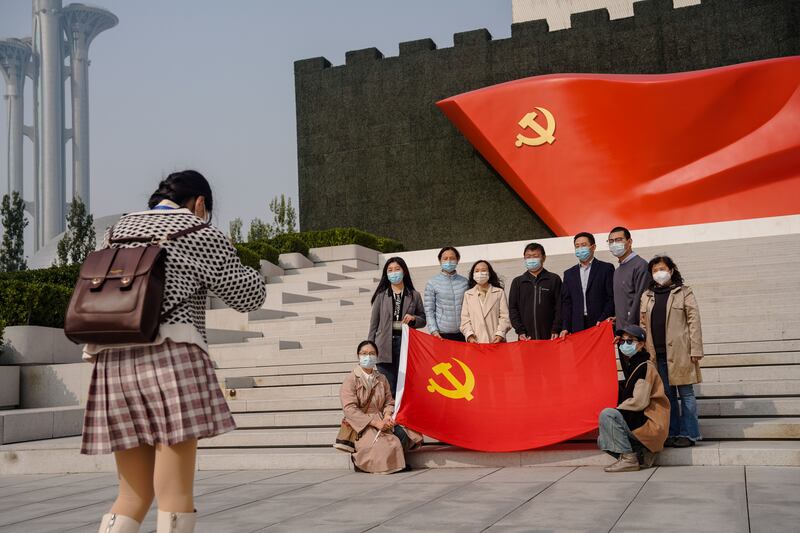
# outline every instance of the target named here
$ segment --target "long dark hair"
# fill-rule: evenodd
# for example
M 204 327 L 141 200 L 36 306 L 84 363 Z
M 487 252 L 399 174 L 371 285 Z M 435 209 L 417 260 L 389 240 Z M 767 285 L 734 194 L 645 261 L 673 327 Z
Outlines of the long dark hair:
M 488 269 L 489 277 L 488 283 L 492 286 L 503 289 L 504 285 L 500 280 L 497 274 L 490 263 L 486 260 L 481 260 L 476 261 L 472 266 L 468 278 L 468 285 L 470 289 L 477 285 L 474 279 L 474 273 L 477 266 L 482 263 L 486 264 Z
M 169 200 L 177 204 L 182 207 L 190 200 L 202 195 L 205 199 L 205 207 L 210 215 L 213 210 L 213 198 L 211 189 L 209 184 L 205 177 L 200 173 L 194 170 L 184 170 L 172 173 L 159 183 L 159 187 L 151 196 L 148 202 L 149 209 L 152 209 L 163 200 Z
M 665 255 L 661 256 L 657 255 L 650 260 L 648 264 L 648 272 L 652 277 L 652 268 L 657 264 L 662 262 L 673 272 L 671 280 L 672 285 L 679 286 L 683 285 L 684 281 L 675 263 L 670 257 Z M 653 279 L 650 284 L 650 290 L 659 286 Z
M 405 261 L 400 257 L 390 257 L 384 265 L 381 278 L 371 300 L 372 304 L 381 292 L 387 292 L 391 284 L 388 279 L 387 272 L 388 268 L 391 263 L 397 263 L 401 268 L 404 275 L 403 279 L 404 287 L 410 292 L 415 291 L 409 270 Z

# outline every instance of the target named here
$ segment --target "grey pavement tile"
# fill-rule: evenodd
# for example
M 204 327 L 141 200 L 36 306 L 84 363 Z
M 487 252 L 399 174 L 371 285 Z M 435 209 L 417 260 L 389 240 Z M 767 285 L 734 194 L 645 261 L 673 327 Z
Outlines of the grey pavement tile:
M 328 500 L 328 502 L 340 500 L 340 499 L 354 497 L 366 493 L 376 493 L 376 488 L 374 484 L 359 484 L 355 483 L 337 484 L 320 483 L 316 484 L 308 485 L 303 488 L 275 496 L 273 499 L 286 501 L 293 500 L 306 500 L 313 499 Z M 390 488 L 395 486 L 391 484 L 384 486 Z
M 68 486 L 80 483 L 88 483 L 93 482 L 102 483 L 113 475 L 102 473 L 92 473 L 88 474 L 73 474 L 58 476 L 52 476 L 48 478 L 43 478 L 19 485 L 0 487 L 0 498 L 21 493 L 61 486 Z M 115 475 L 112 479 L 116 479 Z
M 613 532 L 626 532 L 663 531 L 666 524 L 674 531 L 685 531 L 717 533 L 723 531 L 727 533 L 744 532 L 748 531 L 747 508 L 744 483 L 702 482 L 664 482 L 650 481 L 644 486 L 639 494 L 622 516 Z
M 374 474 L 359 472 L 350 472 L 349 474 L 324 482 L 326 484 L 346 484 L 350 483 L 363 484 L 392 484 L 400 482 L 406 482 L 410 478 L 418 476 L 426 471 L 420 470 L 412 470 L 414 471 L 399 472 L 388 475 Z
M 51 474 L 32 474 L 28 475 L 10 475 L 0 476 L 0 488 L 10 486 L 20 486 L 35 481 L 51 479 L 64 476 Z
M 77 500 L 69 498 L 60 498 L 48 502 L 40 503 L 24 504 L 12 509 L 5 510 L 0 516 L 0 526 L 14 525 L 26 521 L 74 511 L 82 512 L 93 504 L 85 500 Z
M 271 498 L 289 492 L 304 488 L 304 484 L 284 484 L 278 485 L 249 484 L 236 486 L 223 490 L 203 495 L 195 498 L 195 506 L 200 517 L 205 516 L 247 504 Z
M 281 522 L 265 531 L 301 531 L 316 530 L 318 526 L 328 525 L 332 528 L 349 527 L 353 528 L 362 527 L 374 527 L 397 516 L 410 511 L 459 487 L 457 484 L 431 484 L 419 484 L 412 487 L 394 486 L 389 490 L 378 493 L 371 492 L 367 498 L 361 497 L 343 499 L 312 512 Z
M 654 482 L 711 483 L 744 483 L 745 477 L 744 466 L 706 466 L 702 467 L 690 466 L 671 466 L 667 467 L 659 467 L 650 479 Z
M 476 483 L 519 483 L 550 482 L 557 481 L 573 471 L 576 467 L 506 467 L 498 470 L 486 476 L 476 480 Z
M 759 466 L 746 466 L 746 472 L 748 487 L 751 483 L 797 484 L 800 484 L 800 467 L 781 467 Z
M 301 483 L 318 483 L 345 476 L 353 472 L 349 470 L 323 470 L 300 470 L 289 473 L 264 479 L 255 483 L 286 483 L 290 484 Z
M 196 480 L 196 485 L 206 485 L 231 484 L 229 485 L 248 483 L 252 483 L 277 477 L 292 473 L 295 470 L 254 470 L 250 471 L 238 471 L 223 473 L 219 476 L 212 477 L 201 480 Z
M 560 530 L 609 531 L 642 486 L 644 481 L 623 482 L 619 481 L 612 484 L 603 484 L 595 482 L 577 481 L 573 482 L 562 479 L 498 522 L 496 526 L 536 527 L 540 530 Z
M 240 470 L 198 470 L 195 474 L 195 481 L 201 480 L 210 479 L 220 476 L 237 472 Z
M 634 482 L 646 482 L 653 474 L 656 469 L 646 469 L 633 472 L 607 473 L 603 469 L 603 467 L 597 466 L 586 466 L 577 468 L 563 477 L 560 481 L 567 482 L 596 483 L 602 483 L 623 482 L 627 483 Z
M 476 529 L 480 530 L 490 526 L 547 488 L 551 482 L 532 483 L 473 483 L 456 489 L 439 498 L 415 508 L 411 512 L 400 515 L 381 525 L 386 526 L 408 527 L 416 531 L 437 527 L 440 531 L 456 527 L 460 531 Z
M 797 532 L 800 528 L 800 502 L 795 494 L 794 503 L 779 502 L 761 503 L 749 503 L 750 532 L 756 533 Z
M 406 481 L 409 483 L 464 483 L 474 481 L 489 475 L 500 469 L 497 468 L 445 468 L 441 469 L 429 469 L 418 474 Z

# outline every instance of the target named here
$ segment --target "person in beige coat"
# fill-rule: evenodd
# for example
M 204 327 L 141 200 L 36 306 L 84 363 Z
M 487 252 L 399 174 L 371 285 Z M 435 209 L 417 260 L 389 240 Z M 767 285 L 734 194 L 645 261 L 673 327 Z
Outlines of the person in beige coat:
M 358 433 L 352 460 L 357 469 L 368 473 L 389 474 L 406 468 L 404 450 L 412 449 L 421 444 L 422 436 L 417 433 L 395 424 L 392 418 L 395 404 L 387 378 L 376 370 L 378 350 L 373 341 L 362 341 L 358 347 L 359 365 L 346 377 L 341 387 L 340 396 L 345 421 Z
M 698 420 L 697 407 L 693 385 L 702 381 L 699 361 L 703 358 L 703 346 L 700 316 L 697 301 L 691 288 L 683 283 L 683 279 L 672 259 L 666 256 L 656 256 L 649 263 L 648 268 L 653 280 L 650 286 L 642 295 L 640 310 L 640 324 L 647 332 L 646 348 L 656 363 L 665 386 L 671 407 L 671 414 L 669 436 L 665 445 L 672 447 L 692 447 L 701 437 Z
M 461 312 L 461 319 L 460 330 L 468 342 L 479 343 L 497 343 L 505 341 L 506 332 L 511 328 L 507 299 L 501 282 L 489 262 L 484 260 L 479 260 L 473 265 L 468 278 L 469 282 L 469 289 L 465 292 Z

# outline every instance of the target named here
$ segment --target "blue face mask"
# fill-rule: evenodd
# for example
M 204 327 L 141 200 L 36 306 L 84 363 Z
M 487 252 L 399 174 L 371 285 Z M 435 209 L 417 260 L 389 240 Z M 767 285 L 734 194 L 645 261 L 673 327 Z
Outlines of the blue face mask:
M 377 364 L 377 355 L 359 355 L 359 363 L 362 368 L 372 369 L 376 368 Z
M 540 269 L 542 264 L 541 259 L 535 258 L 525 258 L 524 262 L 526 269 L 530 271 L 535 271 Z
M 629 357 L 637 353 L 637 349 L 636 342 L 629 344 L 623 341 L 619 345 L 619 349 L 622 354 Z
M 442 270 L 443 270 L 448 273 L 451 273 L 455 271 L 458 263 L 454 261 L 447 261 L 441 263 Z
M 400 283 L 403 279 L 403 271 L 395 271 L 397 272 L 393 272 L 387 273 L 387 277 L 391 284 L 396 284 Z
M 580 247 L 575 249 L 575 254 L 577 258 L 581 261 L 585 261 L 590 257 L 591 253 L 591 251 L 589 247 Z

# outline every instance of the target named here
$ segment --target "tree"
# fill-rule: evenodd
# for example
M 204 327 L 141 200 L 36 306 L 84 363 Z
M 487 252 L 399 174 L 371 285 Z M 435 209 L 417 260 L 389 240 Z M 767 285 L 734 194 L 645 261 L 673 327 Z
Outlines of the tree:
M 242 242 L 242 232 L 243 224 L 242 219 L 237 217 L 229 223 L 229 232 L 231 241 L 235 244 Z
M 291 198 L 287 200 L 284 194 L 281 194 L 279 199 L 277 196 L 269 203 L 269 208 L 273 215 L 273 223 L 271 226 L 275 236 L 287 233 L 292 233 L 296 232 L 296 211 L 292 205 Z
M 67 219 L 67 230 L 57 247 L 57 265 L 78 264 L 83 263 L 87 255 L 96 249 L 96 240 L 93 215 L 87 213 L 85 205 L 77 195 L 69 205 L 69 211 Z
M 27 267 L 24 255 L 24 229 L 29 223 L 24 214 L 24 201 L 17 192 L 13 192 L 11 196 L 7 194 L 3 196 L 2 203 L 0 207 L 0 221 L 4 229 L 4 233 L 0 247 L 0 270 L 10 272 L 25 270 Z
M 265 224 L 261 219 L 256 218 L 251 221 L 248 233 L 248 242 L 251 242 L 270 239 L 272 235 L 271 234 L 269 225 Z

